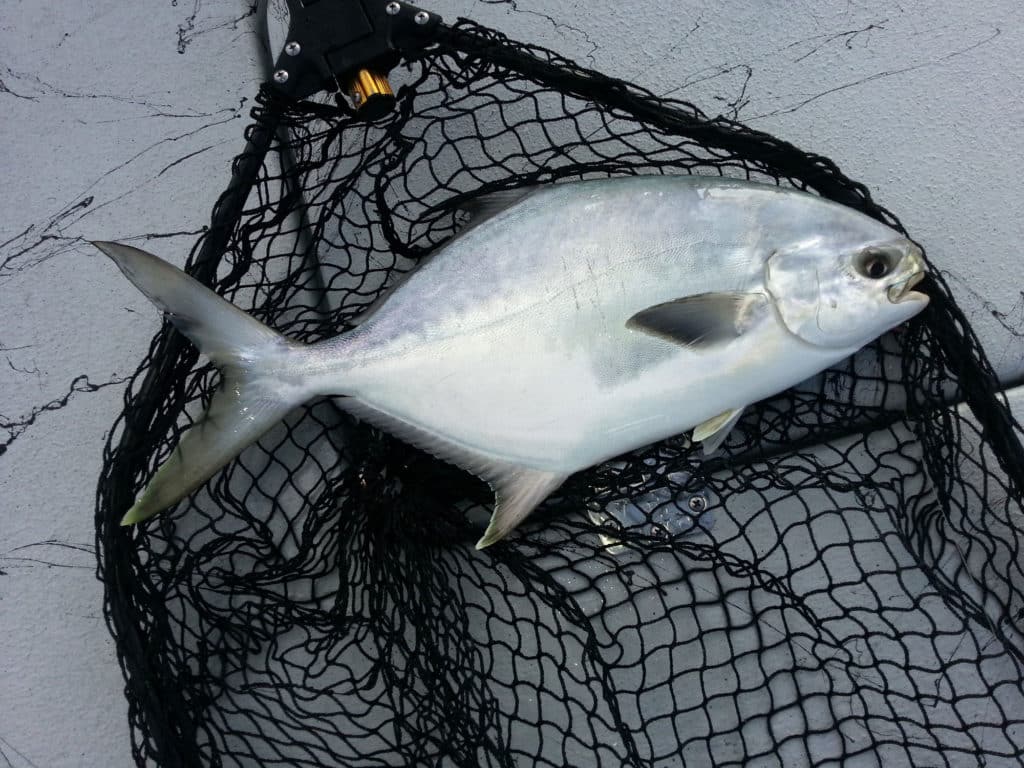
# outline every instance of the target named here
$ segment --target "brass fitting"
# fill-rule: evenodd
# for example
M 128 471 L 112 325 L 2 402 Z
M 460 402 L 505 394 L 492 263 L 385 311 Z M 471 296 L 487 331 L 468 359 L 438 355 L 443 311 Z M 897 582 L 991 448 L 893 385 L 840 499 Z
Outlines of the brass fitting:
M 366 116 L 373 118 L 385 114 L 394 106 L 395 98 L 390 84 L 386 76 L 369 69 L 360 69 L 349 82 L 348 89 L 357 110 L 374 113 Z

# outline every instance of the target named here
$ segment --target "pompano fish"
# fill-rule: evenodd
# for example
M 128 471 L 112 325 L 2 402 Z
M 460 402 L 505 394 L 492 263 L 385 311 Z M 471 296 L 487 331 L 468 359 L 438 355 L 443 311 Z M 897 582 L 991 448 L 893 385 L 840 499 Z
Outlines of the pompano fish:
M 224 373 L 206 418 L 188 431 L 121 521 L 137 523 L 180 501 L 297 405 L 317 395 L 345 395 L 341 404 L 357 417 L 488 481 L 496 493 L 495 509 L 478 549 L 503 538 L 573 473 L 630 450 L 691 429 L 708 451 L 720 444 L 744 408 L 822 371 L 923 309 L 928 297 L 911 289 L 924 277 L 921 249 L 891 228 L 849 208 L 799 191 L 721 178 L 649 176 L 548 185 L 481 199 L 468 226 L 389 293 L 354 330 L 310 346 L 288 340 L 156 256 L 118 243 L 95 243 Z

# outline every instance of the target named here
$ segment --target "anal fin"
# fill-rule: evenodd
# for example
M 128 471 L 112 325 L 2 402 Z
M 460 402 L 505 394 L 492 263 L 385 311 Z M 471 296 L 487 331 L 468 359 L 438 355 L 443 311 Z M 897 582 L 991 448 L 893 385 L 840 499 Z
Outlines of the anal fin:
M 489 481 L 496 494 L 495 508 L 485 533 L 477 543 L 476 548 L 480 550 L 502 539 L 509 533 L 567 479 L 568 475 L 522 467 L 509 467 L 507 470 Z
M 355 416 L 426 452 L 473 474 L 489 483 L 496 495 L 495 507 L 486 531 L 476 545 L 476 549 L 482 549 L 505 537 L 568 478 L 568 474 L 536 469 L 493 457 L 463 445 L 451 439 L 412 423 L 361 400 L 350 398 L 338 403 Z

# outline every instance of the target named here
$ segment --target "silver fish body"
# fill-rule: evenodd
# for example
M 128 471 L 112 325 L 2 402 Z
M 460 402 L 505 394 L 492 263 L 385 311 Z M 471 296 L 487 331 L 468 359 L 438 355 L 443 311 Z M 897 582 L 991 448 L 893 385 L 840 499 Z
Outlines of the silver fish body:
M 927 298 L 910 290 L 923 274 L 918 248 L 887 226 L 848 208 L 793 190 L 718 178 L 658 176 L 541 186 L 469 227 L 402 282 L 355 330 L 313 346 L 299 346 L 278 337 L 267 348 L 258 333 L 242 357 L 240 382 L 258 381 L 259 419 L 264 431 L 279 417 L 277 412 L 319 394 L 339 394 L 354 414 L 488 480 L 497 491 L 496 511 L 479 547 L 503 537 L 570 474 L 643 445 L 697 427 L 695 437 L 717 445 L 745 406 L 784 390 L 840 360 L 923 308 Z M 215 471 L 199 446 L 191 446 L 197 460 L 170 473 L 165 492 L 141 498 L 126 519 L 142 519 L 195 487 Z M 149 262 L 132 254 L 128 270 L 124 246 L 100 244 L 136 283 Z M 208 321 L 182 309 L 184 331 L 194 336 Z M 227 442 L 220 465 L 245 446 Z M 235 442 L 255 440 L 251 429 L 240 431 Z M 153 299 L 176 317 L 172 301 Z M 229 339 L 208 347 L 236 345 Z

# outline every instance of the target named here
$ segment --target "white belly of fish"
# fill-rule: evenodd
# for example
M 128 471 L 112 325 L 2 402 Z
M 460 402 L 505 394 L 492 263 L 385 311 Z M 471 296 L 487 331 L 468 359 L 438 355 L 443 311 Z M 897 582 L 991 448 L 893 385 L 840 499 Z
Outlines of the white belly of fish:
M 811 375 L 846 355 L 810 347 L 786 331 L 772 316 L 723 351 L 696 351 L 625 327 L 628 316 L 615 319 L 617 328 L 596 328 L 588 335 L 565 333 L 566 321 L 555 306 L 542 313 L 521 316 L 454 339 L 424 344 L 398 357 L 378 359 L 342 377 L 353 397 L 379 411 L 477 453 L 522 466 L 569 474 L 640 446 L 686 431 L 718 414 L 763 399 Z

